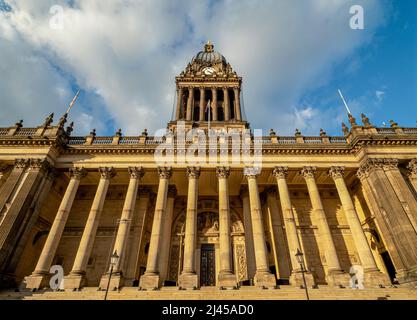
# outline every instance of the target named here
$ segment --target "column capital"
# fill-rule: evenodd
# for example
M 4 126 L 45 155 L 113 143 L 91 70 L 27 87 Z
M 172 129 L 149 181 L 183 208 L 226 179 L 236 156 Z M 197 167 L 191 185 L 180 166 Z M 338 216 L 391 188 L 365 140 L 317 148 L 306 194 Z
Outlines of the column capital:
M 398 168 L 399 160 L 397 159 L 383 159 L 384 161 L 383 165 L 383 169 L 386 171 L 393 170 L 397 170 Z
M 98 170 L 101 176 L 101 178 L 105 179 L 109 179 L 113 178 L 116 174 L 116 172 L 114 168 L 112 167 L 99 167 L 99 169 Z
M 230 174 L 230 168 L 228 167 L 217 167 L 216 170 L 216 174 L 218 178 L 228 178 Z
M 409 169 L 409 174 L 412 175 L 417 175 L 417 159 L 412 159 L 407 166 L 408 171 Z
M 47 172 L 50 167 L 50 163 L 45 159 L 29 159 L 29 170 L 41 170 Z
M 130 178 L 135 179 L 139 179 L 143 177 L 144 175 L 144 171 L 142 167 L 128 167 L 128 172 L 130 176 Z
M 343 178 L 344 174 L 344 167 L 340 166 L 332 166 L 329 170 L 329 174 L 333 179 L 342 178 Z
M 316 167 L 309 166 L 305 166 L 300 172 L 304 177 L 306 179 L 311 178 L 315 178 L 316 168 Z
M 168 188 L 168 198 L 175 198 L 177 194 L 177 189 L 175 185 L 169 185 Z
M 160 179 L 170 179 L 172 175 L 172 168 L 170 167 L 158 167 L 158 172 Z
M 29 163 L 29 160 L 27 159 L 15 159 L 14 167 L 19 169 L 23 169 L 27 167 Z
M 200 168 L 198 167 L 187 167 L 187 175 L 189 179 L 198 179 L 200 175 Z
M 288 175 L 288 167 L 287 167 L 278 166 L 274 168 L 273 172 L 273 176 L 278 179 L 286 179 L 286 178 Z
M 249 179 L 255 179 L 259 174 L 259 168 L 255 167 L 245 167 L 244 170 L 244 175 Z
M 87 170 L 81 167 L 74 167 L 69 169 L 71 179 L 72 178 L 77 179 L 79 180 L 87 175 Z

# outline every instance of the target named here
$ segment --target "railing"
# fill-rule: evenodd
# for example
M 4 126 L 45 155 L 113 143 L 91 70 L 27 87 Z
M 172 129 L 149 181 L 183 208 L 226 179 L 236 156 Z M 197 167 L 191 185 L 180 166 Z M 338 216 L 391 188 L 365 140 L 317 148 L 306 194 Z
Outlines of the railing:
M 377 128 L 377 132 L 380 134 L 390 135 L 394 135 L 396 134 L 395 129 L 391 128 Z
M 113 138 L 111 137 L 95 137 L 92 143 L 94 145 L 100 144 L 98 145 L 107 144 L 112 144 Z
M 71 137 L 68 142 L 69 145 L 80 145 L 85 144 L 86 140 L 86 138 L 84 137 Z
M 6 128 L 0 128 L 0 135 L 7 135 L 9 130 Z
M 341 143 L 346 144 L 347 142 L 345 137 L 329 137 L 330 143 Z
M 321 138 L 322 137 L 304 137 L 304 141 L 305 143 L 316 144 L 322 144 L 323 142 Z
M 405 134 L 417 134 L 417 128 L 404 128 L 403 131 Z
M 296 144 L 297 142 L 296 143 L 296 138 L 294 137 L 279 137 L 278 140 L 278 144 Z
M 37 130 L 36 128 L 22 128 L 18 130 L 15 134 L 17 136 L 30 136 L 35 134 Z
M 119 141 L 119 144 L 138 144 L 139 142 L 139 137 L 121 137 Z

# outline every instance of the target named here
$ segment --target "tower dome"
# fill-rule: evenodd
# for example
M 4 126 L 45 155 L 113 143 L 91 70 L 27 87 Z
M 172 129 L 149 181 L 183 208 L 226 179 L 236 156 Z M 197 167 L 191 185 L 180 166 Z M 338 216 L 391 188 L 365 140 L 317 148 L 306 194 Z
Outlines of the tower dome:
M 222 63 L 226 64 L 227 63 L 225 57 L 218 52 L 214 50 L 214 45 L 209 41 L 205 44 L 204 49 L 204 51 L 201 51 L 197 53 L 197 55 L 193 58 L 192 63 L 195 63 L 203 65 L 210 65 Z

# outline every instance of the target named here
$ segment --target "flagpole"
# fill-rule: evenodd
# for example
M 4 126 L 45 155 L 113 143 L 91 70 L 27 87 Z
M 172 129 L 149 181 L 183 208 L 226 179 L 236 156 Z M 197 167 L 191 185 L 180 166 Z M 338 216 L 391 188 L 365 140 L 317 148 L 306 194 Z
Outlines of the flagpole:
M 344 98 L 340 89 L 338 89 L 339 94 L 347 110 L 348 114 L 351 114 L 350 110 Z
M 64 113 L 68 115 L 70 111 L 75 103 L 80 93 L 80 90 L 78 90 L 76 94 L 72 100 L 66 112 Z

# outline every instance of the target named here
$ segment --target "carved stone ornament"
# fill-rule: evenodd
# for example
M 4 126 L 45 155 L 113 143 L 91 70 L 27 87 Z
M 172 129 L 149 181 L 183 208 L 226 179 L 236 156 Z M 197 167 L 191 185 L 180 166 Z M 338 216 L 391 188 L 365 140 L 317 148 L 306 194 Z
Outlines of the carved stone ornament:
M 309 178 L 313 178 L 315 177 L 316 167 L 306 166 L 300 172 L 304 177 L 305 179 Z
M 409 174 L 412 175 L 417 175 L 417 159 L 412 159 L 409 163 L 407 167 L 409 171 Z
M 332 166 L 329 170 L 329 174 L 333 179 L 342 178 L 343 178 L 344 174 L 344 167 L 338 166 Z
M 226 167 L 217 167 L 216 170 L 216 174 L 218 178 L 228 178 L 230 174 L 230 168 Z
M 274 168 L 273 173 L 274 177 L 278 179 L 286 179 L 286 178 L 288 175 L 288 167 L 287 167 L 278 166 Z
M 170 167 L 158 167 L 158 172 L 160 179 L 170 179 L 170 178 L 172 175 L 172 168 Z
M 116 174 L 116 172 L 114 168 L 112 167 L 100 167 L 98 170 L 101 176 L 101 178 L 105 179 L 109 179 L 113 178 Z
M 69 169 L 71 178 L 80 179 L 86 176 L 87 174 L 87 170 L 83 168 L 79 167 L 74 167 L 76 168 L 71 168 Z
M 23 169 L 27 167 L 29 163 L 29 160 L 27 159 L 16 159 L 15 162 L 14 167 L 19 169 Z
M 189 179 L 198 179 L 200 175 L 200 168 L 198 167 L 187 167 L 187 175 Z
M 143 177 L 144 175 L 144 171 L 142 167 L 129 167 L 128 170 L 128 172 L 131 178 L 135 179 L 139 179 Z
M 259 175 L 260 171 L 260 169 L 256 167 L 245 167 L 244 170 L 244 175 L 249 179 L 254 179 Z

